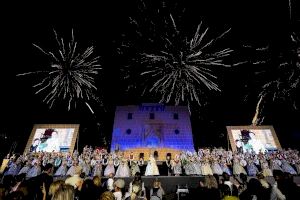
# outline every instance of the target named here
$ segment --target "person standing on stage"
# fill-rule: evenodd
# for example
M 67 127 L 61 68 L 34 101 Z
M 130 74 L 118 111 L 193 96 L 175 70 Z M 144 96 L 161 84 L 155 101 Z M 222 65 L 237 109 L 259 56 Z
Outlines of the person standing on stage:
M 156 163 L 156 161 L 152 154 L 151 154 L 149 158 L 149 161 L 148 161 L 145 173 L 145 176 L 149 176 L 160 175 L 159 172 L 158 167 Z

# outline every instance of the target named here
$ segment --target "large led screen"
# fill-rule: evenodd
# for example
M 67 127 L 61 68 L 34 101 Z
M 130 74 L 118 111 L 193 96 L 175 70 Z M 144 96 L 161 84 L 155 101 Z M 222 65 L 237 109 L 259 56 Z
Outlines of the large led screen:
M 62 124 L 56 125 L 52 124 L 49 124 L 45 125 L 35 125 L 33 129 L 27 144 L 25 151 L 30 152 L 66 152 L 73 151 L 78 132 L 79 125 L 74 125 Z
M 228 135 L 230 140 L 231 146 L 234 151 L 245 152 L 249 152 L 253 151 L 256 153 L 270 151 L 275 151 L 281 148 L 279 141 L 275 132 L 272 126 L 229 126 L 227 127 Z

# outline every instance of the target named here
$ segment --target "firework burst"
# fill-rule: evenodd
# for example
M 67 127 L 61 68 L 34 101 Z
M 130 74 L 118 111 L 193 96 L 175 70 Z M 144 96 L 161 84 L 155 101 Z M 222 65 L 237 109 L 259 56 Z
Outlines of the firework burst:
M 284 48 L 277 51 L 276 50 L 272 50 L 269 46 L 261 48 L 255 48 L 251 46 L 247 46 L 247 48 L 255 52 L 256 57 L 252 56 L 252 57 L 248 62 L 254 66 L 255 65 L 260 67 L 255 71 L 256 87 L 257 100 L 256 111 L 252 122 L 254 125 L 261 124 L 264 118 L 264 114 L 263 112 L 265 105 L 274 102 L 281 102 L 288 103 L 292 105 L 294 109 L 298 109 L 297 101 L 299 100 L 297 97 L 299 93 L 300 79 L 300 40 L 298 34 L 292 33 L 289 40 L 288 45 Z
M 295 109 L 297 109 L 296 102 L 294 97 L 296 96 L 299 89 L 300 81 L 300 40 L 296 33 L 292 33 L 290 37 L 290 42 L 291 44 L 286 52 L 280 54 L 276 70 L 274 75 L 267 81 L 263 85 L 259 96 L 270 96 L 272 101 L 280 100 L 287 101 L 291 102 Z
M 223 37 L 230 31 L 230 29 L 212 39 L 208 39 L 209 28 L 205 28 L 201 22 L 192 36 L 183 32 L 187 30 L 181 30 L 177 25 L 173 15 L 163 9 L 168 5 L 163 4 L 164 7 L 160 9 L 155 13 L 148 11 L 146 5 L 142 4 L 140 14 L 151 15 L 142 17 L 136 19 L 130 18 L 131 23 L 136 29 L 136 37 L 133 45 L 129 42 L 124 45 L 126 48 L 131 47 L 135 48 L 140 47 L 133 60 L 140 66 L 133 68 L 130 64 L 126 72 L 128 72 L 125 77 L 132 78 L 136 80 L 142 80 L 141 83 L 135 83 L 143 86 L 143 94 L 147 93 L 154 94 L 159 98 L 159 102 L 164 103 L 174 102 L 176 106 L 181 103 L 186 103 L 189 105 L 194 102 L 201 106 L 201 99 L 206 87 L 208 90 L 221 91 L 217 83 L 217 76 L 214 72 L 216 66 L 230 67 L 224 60 L 234 51 L 229 48 L 219 48 L 217 51 L 216 42 Z
M 33 44 L 34 46 L 51 59 L 51 63 L 47 69 L 43 70 L 19 74 L 16 76 L 21 76 L 34 74 L 38 74 L 41 78 L 38 83 L 34 84 L 33 86 L 36 90 L 35 94 L 44 94 L 43 102 L 49 105 L 50 109 L 59 100 L 67 101 L 69 111 L 72 104 L 76 106 L 76 102 L 80 100 L 85 103 L 92 113 L 94 113 L 88 102 L 91 100 L 100 100 L 96 97 L 95 92 L 97 89 L 95 85 L 95 77 L 100 69 L 99 57 L 93 57 L 94 49 L 93 45 L 78 53 L 78 44 L 75 40 L 73 30 L 70 42 L 65 42 L 62 37 L 60 39 L 54 29 L 55 38 L 58 46 L 58 51 L 47 51 L 35 44 Z

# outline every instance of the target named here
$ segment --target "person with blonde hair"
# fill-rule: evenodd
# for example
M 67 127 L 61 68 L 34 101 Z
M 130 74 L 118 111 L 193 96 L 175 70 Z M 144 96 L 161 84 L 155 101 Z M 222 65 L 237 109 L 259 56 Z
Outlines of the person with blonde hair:
M 93 178 L 93 182 L 95 186 L 100 187 L 101 187 L 102 182 L 101 184 L 101 178 L 98 176 L 94 176 Z
M 108 191 L 107 191 L 103 193 L 102 193 L 99 200 L 115 200 L 114 194 L 112 192 Z
M 213 175 L 207 175 L 209 176 L 205 176 L 204 179 L 204 183 L 200 182 L 200 184 L 202 183 L 204 187 L 208 188 L 209 189 L 213 188 L 217 189 L 218 187 L 218 183 L 216 179 Z
M 68 184 L 73 186 L 75 190 L 76 189 L 81 190 L 81 185 L 82 187 L 83 180 L 80 176 L 81 172 L 82 172 L 82 168 L 80 166 L 76 166 L 74 169 L 75 172 L 73 176 L 70 177 L 65 180 L 65 184 Z
M 146 197 L 145 197 L 141 195 L 142 187 L 141 189 L 140 185 L 133 185 L 132 187 L 132 191 L 129 197 L 124 199 L 127 200 L 146 200 Z
M 125 182 L 124 179 L 117 179 L 114 183 L 114 193 L 113 193 L 115 197 L 116 200 L 122 200 L 125 194 L 124 193 Z
M 164 189 L 162 188 L 161 183 L 157 178 L 153 183 L 153 185 L 151 189 L 150 190 L 150 200 L 153 199 L 162 199 L 163 197 L 163 195 L 165 195 Z
M 97 196 L 101 196 L 99 195 L 104 192 L 104 190 L 102 186 L 101 179 L 99 176 L 94 176 L 92 182 L 93 180 L 93 185 L 94 183 L 95 189 L 94 187 Z
M 64 184 L 64 181 L 62 180 L 57 180 L 52 183 L 51 184 L 49 188 L 49 195 L 52 196 L 54 195 L 57 190 L 58 190 L 60 186 Z
M 138 172 L 137 172 L 134 177 L 133 181 L 129 183 L 129 187 L 128 191 L 130 195 L 133 191 L 133 185 L 138 185 L 141 190 L 139 193 L 140 193 L 139 196 L 144 196 L 145 198 L 146 194 L 146 190 L 144 184 L 144 183 L 141 178 L 141 174 Z
M 59 187 L 59 188 L 55 193 L 51 199 L 52 200 L 74 200 L 75 194 L 75 192 L 73 186 L 66 184 L 64 184 Z

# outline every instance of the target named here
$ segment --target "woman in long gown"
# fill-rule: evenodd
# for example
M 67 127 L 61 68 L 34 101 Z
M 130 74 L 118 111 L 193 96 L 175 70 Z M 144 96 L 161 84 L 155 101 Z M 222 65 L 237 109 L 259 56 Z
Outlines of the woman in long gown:
M 56 171 L 54 175 L 55 176 L 65 176 L 67 172 L 67 161 L 66 160 L 62 160 L 62 163 Z
M 129 177 L 130 175 L 130 170 L 128 166 L 128 162 L 126 158 L 122 158 L 121 163 L 120 163 L 116 172 L 115 178 L 116 177 Z
M 202 171 L 202 175 L 213 175 L 213 173 L 212 169 L 210 165 L 209 157 L 206 157 L 205 156 L 204 161 L 201 167 Z
M 269 169 L 269 165 L 267 161 L 266 160 L 262 160 L 261 163 L 262 172 L 264 177 L 271 176 L 273 176 L 273 174 L 270 168 Z
M 233 163 L 233 175 L 240 175 L 241 173 L 246 174 L 247 174 L 246 170 L 244 168 L 240 163 L 240 159 L 238 158 L 234 158 Z
M 227 173 L 228 175 L 232 175 L 232 173 L 229 167 L 228 166 L 227 160 L 226 159 L 222 159 L 220 163 L 220 167 L 221 167 L 223 172 Z
M 187 162 L 185 166 L 184 167 L 186 176 L 187 175 L 195 175 L 197 173 L 195 168 L 194 163 L 193 157 L 188 157 L 187 160 Z
M 100 160 L 99 159 L 96 163 L 95 167 L 94 165 L 93 174 L 93 178 L 95 176 L 102 177 L 102 164 Z
M 108 159 L 107 164 L 104 171 L 104 176 L 108 177 L 109 175 L 109 174 L 113 173 L 111 174 L 115 174 L 114 162 L 111 155 L 110 155 Z
M 145 176 L 150 176 L 159 175 L 159 171 L 157 166 L 155 158 L 154 159 L 153 155 L 150 155 L 149 160 L 146 167 Z
M 213 175 L 214 174 L 222 175 L 223 171 L 219 163 L 217 158 L 214 158 L 212 162 L 212 166 L 211 164 L 212 168 Z
M 180 176 L 182 173 L 182 167 L 181 162 L 179 158 L 179 155 L 175 155 L 175 159 L 173 160 L 171 160 L 172 169 L 175 176 Z
M 249 159 L 247 163 L 247 168 L 248 176 L 256 176 L 256 175 L 259 171 L 255 164 L 254 164 L 253 160 L 251 160 Z
M 202 175 L 201 166 L 200 158 L 196 155 L 194 158 L 194 160 L 193 164 L 196 171 L 195 170 L 197 176 L 198 174 L 199 176 Z

